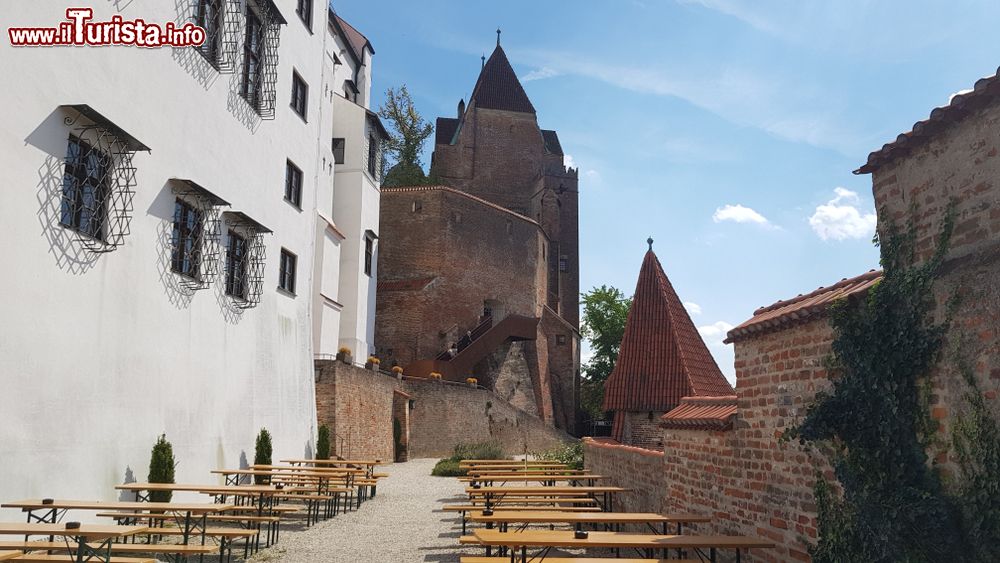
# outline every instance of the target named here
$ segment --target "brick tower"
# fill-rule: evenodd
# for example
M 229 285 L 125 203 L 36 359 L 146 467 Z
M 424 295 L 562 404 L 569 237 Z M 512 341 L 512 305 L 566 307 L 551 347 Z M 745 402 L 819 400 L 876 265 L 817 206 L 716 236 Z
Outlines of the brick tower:
M 438 118 L 430 176 L 440 179 L 438 186 L 384 188 L 382 194 L 376 341 L 378 352 L 386 361 L 403 366 L 407 375 L 424 376 L 436 371 L 448 379 L 463 381 L 471 375 L 516 406 L 572 433 L 575 425 L 579 374 L 579 309 L 578 171 L 566 167 L 557 132 L 539 128 L 536 112 L 499 44 L 483 66 L 468 104 L 460 101 L 456 118 Z
M 731 396 L 736 393 L 721 372 L 673 288 L 652 248 L 651 238 L 650 247 L 644 258 L 615 366 L 605 385 L 604 410 L 614 412 L 613 437 L 620 442 L 642 447 L 658 447 L 660 440 L 659 424 L 662 415 L 680 404 L 682 398 L 693 396 Z

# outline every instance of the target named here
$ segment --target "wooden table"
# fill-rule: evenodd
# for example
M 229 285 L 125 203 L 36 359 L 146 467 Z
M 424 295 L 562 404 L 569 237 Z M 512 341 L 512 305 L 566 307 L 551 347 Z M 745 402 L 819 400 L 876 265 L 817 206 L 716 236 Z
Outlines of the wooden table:
M 349 460 L 319 459 L 281 459 L 280 463 L 287 463 L 293 465 L 305 465 L 310 464 L 314 466 L 321 466 L 325 467 L 346 465 L 347 466 L 361 466 L 365 467 L 365 473 L 367 477 L 372 477 L 374 473 L 374 467 L 381 465 L 388 465 L 388 463 L 381 460 Z
M 518 533 L 507 533 L 494 529 L 482 529 L 474 531 L 474 536 L 481 545 L 511 548 L 510 561 L 526 563 L 529 559 L 527 548 L 542 548 L 539 555 L 531 557 L 529 561 L 542 561 L 551 548 L 585 549 L 598 548 L 633 549 L 642 552 L 644 557 L 652 557 L 655 551 L 672 549 L 693 550 L 703 554 L 703 550 L 710 550 L 706 558 L 715 563 L 717 549 L 732 549 L 736 551 L 736 561 L 740 562 L 741 550 L 756 548 L 772 548 L 776 545 L 768 540 L 745 536 L 699 535 L 655 535 L 592 531 L 587 539 L 575 539 L 573 531 L 529 530 Z
M 234 508 L 234 506 L 215 503 L 173 503 L 151 502 L 114 502 L 53 499 L 52 503 L 46 503 L 39 499 L 30 499 L 20 501 L 1 504 L 1 508 L 17 508 L 27 513 L 27 522 L 58 524 L 69 510 L 150 511 L 157 511 L 176 515 L 177 519 L 183 530 L 183 543 L 188 544 L 191 535 L 200 531 L 203 544 L 208 514 L 225 512 Z
M 542 497 L 551 496 L 576 496 L 585 495 L 591 497 L 600 504 L 605 511 L 613 512 L 612 493 L 626 492 L 625 488 L 609 486 L 579 486 L 575 487 L 561 486 L 529 487 L 495 487 L 467 487 L 466 491 L 471 497 L 482 496 L 485 502 L 485 508 L 492 508 L 493 501 L 508 496 Z M 598 499 L 597 494 L 603 495 L 603 504 Z
M 68 545 L 71 541 L 76 547 L 70 550 L 73 560 L 78 563 L 82 563 L 86 561 L 100 561 L 107 563 L 111 560 L 111 546 L 113 541 L 147 531 L 148 527 L 140 526 L 126 526 L 83 524 L 78 528 L 70 530 L 66 529 L 65 524 L 53 523 L 29 522 L 25 523 L 0 523 L 0 535 L 45 536 L 66 538 Z M 97 543 L 97 547 L 88 542 Z
M 468 481 L 474 484 L 478 482 L 486 484 L 514 482 L 537 482 L 545 484 L 547 486 L 553 486 L 557 482 L 568 482 L 572 486 L 581 481 L 586 481 L 589 486 L 594 486 L 595 481 L 608 479 L 605 475 L 591 474 L 559 475 L 539 475 L 505 474 L 501 475 L 495 474 L 482 474 L 475 477 L 463 478 Z
M 495 510 L 492 515 L 474 514 L 469 518 L 474 522 L 499 525 L 500 531 L 507 531 L 509 523 L 534 524 L 547 524 L 564 523 L 572 525 L 577 529 L 582 529 L 583 524 L 599 524 L 618 527 L 624 524 L 643 524 L 648 526 L 653 533 L 668 534 L 668 525 L 676 523 L 676 534 L 681 534 L 683 523 L 710 522 L 712 517 L 698 514 L 621 513 L 605 512 L 564 512 L 556 510 L 546 511 L 525 511 L 513 509 L 509 510 Z M 661 531 L 654 528 L 657 524 L 661 525 Z

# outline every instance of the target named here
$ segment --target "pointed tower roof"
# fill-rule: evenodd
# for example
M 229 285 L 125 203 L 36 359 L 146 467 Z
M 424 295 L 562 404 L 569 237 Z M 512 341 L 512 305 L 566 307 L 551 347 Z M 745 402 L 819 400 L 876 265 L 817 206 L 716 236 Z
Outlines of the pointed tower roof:
M 498 44 L 494 51 L 483 67 L 468 105 L 482 108 L 535 114 L 535 110 L 516 75 L 502 47 Z
M 616 364 L 605 385 L 604 409 L 615 411 L 667 411 L 677 406 L 684 396 L 730 396 L 736 393 L 722 374 L 682 303 L 664 272 L 658 259 L 650 247 L 643 261 Z

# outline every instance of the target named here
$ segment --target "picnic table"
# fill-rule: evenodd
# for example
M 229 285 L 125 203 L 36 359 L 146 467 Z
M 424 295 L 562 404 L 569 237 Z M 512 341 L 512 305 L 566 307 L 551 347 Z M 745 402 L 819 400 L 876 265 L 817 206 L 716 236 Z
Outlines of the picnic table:
M 474 532 L 474 538 L 482 545 L 511 549 L 510 562 L 543 561 L 551 548 L 582 549 L 600 548 L 631 549 L 639 551 L 647 557 L 652 557 L 655 551 L 672 549 L 693 550 L 713 563 L 717 560 L 717 549 L 735 549 L 737 563 L 741 560 L 741 551 L 753 548 L 772 548 L 776 545 L 772 541 L 748 536 L 705 535 L 675 535 L 641 534 L 593 531 L 584 539 L 576 539 L 574 531 L 528 530 L 518 533 L 507 533 L 494 529 L 479 529 Z M 529 559 L 528 548 L 541 548 L 540 552 Z
M 507 531 L 510 523 L 525 524 L 550 524 L 563 523 L 573 525 L 575 529 L 582 529 L 584 524 L 599 524 L 618 527 L 624 524 L 644 524 L 654 533 L 668 534 L 668 526 L 676 523 L 676 534 L 681 534 L 683 523 L 710 522 L 712 517 L 698 514 L 623 513 L 581 511 L 565 512 L 556 510 L 544 511 L 527 511 L 512 509 L 510 510 L 497 510 L 491 515 L 473 514 L 470 519 L 474 522 L 498 525 L 499 531 Z M 661 530 L 656 529 L 654 525 L 661 525 Z
M 56 523 L 27 522 L 25 523 L 0 523 L 0 535 L 38 536 L 59 537 L 66 539 L 67 548 L 76 563 L 82 563 L 88 561 L 100 561 L 106 563 L 110 562 L 112 542 L 147 531 L 148 527 L 140 526 L 129 526 L 82 524 L 77 528 L 67 529 L 66 524 Z
M 345 460 L 323 459 L 281 459 L 280 463 L 287 463 L 294 466 L 310 464 L 314 466 L 322 466 L 326 467 L 335 466 L 364 466 L 366 477 L 372 477 L 374 474 L 374 467 L 382 465 L 388 465 L 388 463 L 381 460 Z
M 508 496 L 525 497 L 542 497 L 555 496 L 559 497 L 576 496 L 587 496 L 597 501 L 606 512 L 613 512 L 612 493 L 627 492 L 627 489 L 613 486 L 574 486 L 510 487 L 488 486 L 486 487 L 467 487 L 466 492 L 472 497 L 481 496 L 484 500 L 486 509 L 491 509 L 495 500 L 502 499 Z M 598 494 L 603 495 L 603 502 L 597 499 Z
M 496 474 L 481 474 L 474 477 L 461 478 L 459 479 L 475 483 L 492 484 L 498 482 L 504 483 L 511 482 L 537 482 L 542 483 L 547 486 L 554 486 L 556 482 L 568 482 L 572 486 L 581 481 L 586 481 L 588 486 L 593 486 L 597 480 L 604 480 L 608 478 L 607 476 L 595 474 L 551 475 Z
M 231 510 L 234 506 L 215 503 L 173 503 L 151 502 L 118 502 L 54 499 L 50 502 L 40 499 L 29 499 L 1 504 L 1 508 L 17 508 L 27 513 L 27 522 L 58 524 L 69 510 L 128 511 L 134 512 L 143 511 L 156 511 L 175 515 L 178 524 L 183 530 L 183 543 L 187 545 L 192 533 L 201 532 L 203 544 L 207 515 Z

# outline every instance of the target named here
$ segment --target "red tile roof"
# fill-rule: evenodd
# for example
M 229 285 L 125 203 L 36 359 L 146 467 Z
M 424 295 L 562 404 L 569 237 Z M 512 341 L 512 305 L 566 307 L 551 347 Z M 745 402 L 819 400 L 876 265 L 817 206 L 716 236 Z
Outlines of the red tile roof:
M 534 108 L 516 75 L 502 48 L 498 44 L 496 49 L 485 63 L 471 96 L 469 106 L 473 107 L 527 113 L 536 113 Z
M 396 280 L 381 280 L 377 282 L 377 291 L 421 291 L 437 278 L 433 277 L 423 277 L 419 278 Z
M 661 426 L 666 428 L 683 429 L 728 429 L 732 427 L 732 422 L 737 412 L 737 399 L 735 395 L 717 397 L 683 397 L 680 404 L 662 417 Z
M 626 325 L 617 362 L 605 386 L 604 409 L 616 411 L 667 411 L 673 409 L 684 396 L 728 396 L 735 392 L 722 374 L 665 274 L 655 254 L 650 249 L 644 259 Z
M 857 174 L 871 173 L 898 157 L 906 155 L 914 148 L 927 141 L 948 126 L 966 117 L 975 110 L 995 102 L 1000 92 L 1000 67 L 995 74 L 981 79 L 976 82 L 973 89 L 957 93 L 951 97 L 947 105 L 933 109 L 927 119 L 915 123 L 910 131 L 899 135 L 896 139 L 870 154 L 866 163 L 853 172 Z
M 355 28 L 338 15 L 333 14 L 339 27 L 343 30 L 343 34 L 347 42 L 359 61 L 363 61 L 364 48 L 366 47 L 374 53 L 374 49 L 367 38 Z
M 728 332 L 725 342 L 729 343 L 745 339 L 757 334 L 778 330 L 791 324 L 825 315 L 833 301 L 865 292 L 882 278 L 882 271 L 872 270 L 864 274 L 850 279 L 846 278 L 837 283 L 827 287 L 821 287 L 810 293 L 786 300 L 779 301 L 769 306 L 760 308 L 755 311 L 753 317 Z

